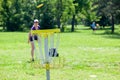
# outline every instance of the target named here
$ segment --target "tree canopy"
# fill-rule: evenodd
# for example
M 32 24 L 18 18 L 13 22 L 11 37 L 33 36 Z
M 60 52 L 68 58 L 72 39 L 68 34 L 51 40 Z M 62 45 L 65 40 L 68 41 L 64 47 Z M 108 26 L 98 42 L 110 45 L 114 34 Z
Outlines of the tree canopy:
M 3 30 L 10 31 L 24 31 L 28 29 L 33 25 L 33 21 L 34 19 L 38 19 L 40 23 L 42 29 L 48 29 L 57 27 L 63 29 L 64 29 L 65 25 L 71 24 L 71 31 L 74 31 L 74 26 L 82 23 L 89 26 L 92 21 L 101 21 L 102 25 L 107 24 L 105 20 L 110 20 L 107 22 L 110 22 L 112 27 L 111 29 L 113 34 L 114 32 L 114 24 L 119 24 L 120 22 L 120 7 L 119 5 L 120 1 L 118 0 L 80 0 L 42 0 L 0 0 L 0 26 L 4 27 L 3 28 Z M 38 4 L 42 4 L 44 5 L 40 8 L 36 8 Z

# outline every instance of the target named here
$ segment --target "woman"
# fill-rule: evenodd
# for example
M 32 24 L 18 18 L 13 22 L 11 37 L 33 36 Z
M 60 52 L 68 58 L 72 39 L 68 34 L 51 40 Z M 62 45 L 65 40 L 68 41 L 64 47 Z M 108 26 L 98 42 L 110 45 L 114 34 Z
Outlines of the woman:
M 28 44 L 30 41 L 31 45 L 31 53 L 32 61 L 34 61 L 34 54 L 35 46 L 33 42 L 33 40 L 37 40 L 38 38 L 35 34 L 33 37 L 30 30 L 28 37 Z M 31 30 L 39 30 L 40 29 L 39 22 L 36 18 L 34 21 L 34 24 L 31 28 Z

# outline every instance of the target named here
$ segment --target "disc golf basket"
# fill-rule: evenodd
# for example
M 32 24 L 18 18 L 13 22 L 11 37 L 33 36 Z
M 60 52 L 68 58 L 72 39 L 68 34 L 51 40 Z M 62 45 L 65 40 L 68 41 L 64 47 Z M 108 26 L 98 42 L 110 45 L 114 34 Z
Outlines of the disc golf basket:
M 58 52 L 58 48 L 60 40 L 60 36 L 59 32 L 60 34 L 60 29 L 47 29 L 45 30 L 32 30 L 31 32 L 33 36 L 36 35 L 38 39 L 38 44 L 35 48 L 36 50 L 36 48 L 38 45 L 39 50 L 39 52 L 40 53 L 36 54 L 36 58 L 40 61 L 40 65 L 44 68 L 46 69 L 46 76 L 47 78 L 45 79 L 50 80 L 50 68 L 53 68 L 59 66 L 57 67 L 63 66 L 63 62 L 64 60 L 60 56 Z M 35 44 L 35 40 L 33 40 L 34 44 Z

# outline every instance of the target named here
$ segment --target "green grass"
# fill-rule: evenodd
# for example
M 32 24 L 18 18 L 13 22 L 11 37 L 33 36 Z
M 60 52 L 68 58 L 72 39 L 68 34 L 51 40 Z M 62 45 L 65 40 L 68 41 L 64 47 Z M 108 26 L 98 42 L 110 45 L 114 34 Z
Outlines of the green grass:
M 53 69 L 51 69 L 51 80 L 119 80 L 120 78 L 120 35 L 118 34 L 107 34 L 106 35 L 105 30 L 98 30 L 94 33 L 86 27 L 77 26 L 77 31 L 72 33 L 69 32 L 61 33 L 61 40 L 59 48 L 59 54 L 65 57 L 65 64 L 63 68 Z M 29 63 L 27 62 L 30 58 L 30 44 L 27 44 L 27 39 L 28 33 L 20 32 L 0 32 L 0 80 L 46 80 L 46 78 L 45 69 L 39 67 L 38 64 L 33 63 Z

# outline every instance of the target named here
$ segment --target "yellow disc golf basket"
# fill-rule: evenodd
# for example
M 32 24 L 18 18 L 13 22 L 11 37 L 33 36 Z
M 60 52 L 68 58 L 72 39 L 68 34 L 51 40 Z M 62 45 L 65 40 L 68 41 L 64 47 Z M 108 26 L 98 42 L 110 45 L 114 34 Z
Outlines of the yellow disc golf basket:
M 38 44 L 39 52 L 40 53 L 36 54 L 37 58 L 40 62 L 40 66 L 41 64 L 46 70 L 46 76 L 47 78 L 45 79 L 50 80 L 50 68 L 54 67 L 57 62 L 58 67 L 59 66 L 62 65 L 62 59 L 58 56 L 60 56 L 58 52 L 58 48 L 60 40 L 60 36 L 59 32 L 60 34 L 60 29 L 48 29 L 44 30 L 32 30 L 31 32 L 33 37 L 35 34 L 38 38 L 38 42 L 37 40 Z M 34 41 L 36 40 L 33 40 L 34 44 L 36 43 Z M 38 46 L 35 46 L 35 50 L 36 48 Z

